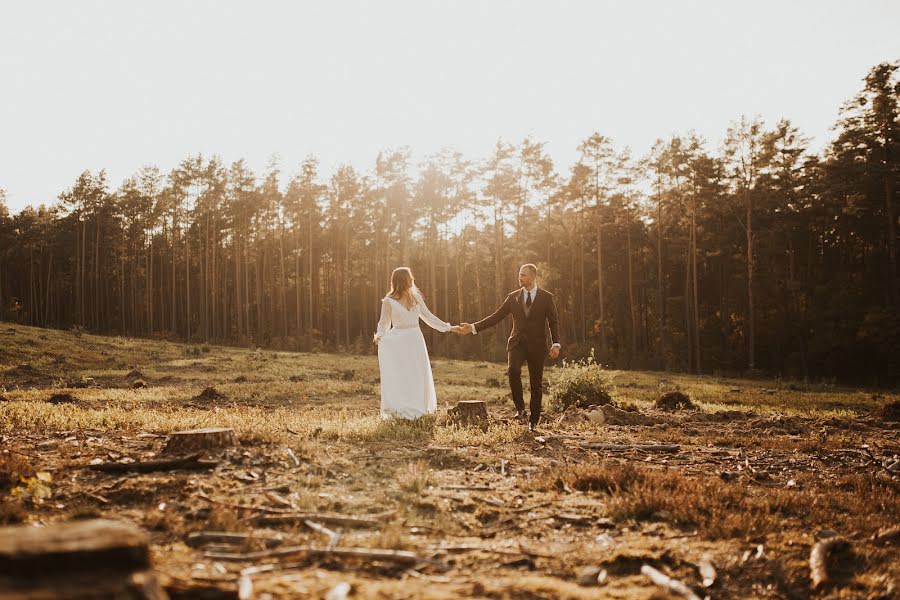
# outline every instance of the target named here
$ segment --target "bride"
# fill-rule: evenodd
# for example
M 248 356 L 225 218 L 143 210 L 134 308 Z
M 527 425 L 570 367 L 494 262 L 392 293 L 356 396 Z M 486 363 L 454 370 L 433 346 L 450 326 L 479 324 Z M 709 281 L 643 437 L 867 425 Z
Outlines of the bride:
M 387 420 L 395 418 L 414 419 L 436 411 L 436 395 L 430 362 L 423 334 L 419 326 L 420 318 L 436 331 L 460 333 L 461 329 L 439 319 L 430 312 L 415 284 L 411 270 L 406 267 L 398 267 L 391 274 L 391 291 L 382 300 L 381 316 L 373 339 L 377 345 L 381 380 L 381 417 Z

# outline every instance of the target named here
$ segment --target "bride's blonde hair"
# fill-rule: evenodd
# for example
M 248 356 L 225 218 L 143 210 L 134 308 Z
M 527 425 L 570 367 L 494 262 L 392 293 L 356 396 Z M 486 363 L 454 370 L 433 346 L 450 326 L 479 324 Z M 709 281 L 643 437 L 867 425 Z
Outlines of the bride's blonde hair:
M 391 275 L 391 285 L 390 296 L 398 300 L 402 299 L 403 296 L 408 290 L 413 301 L 417 302 L 414 294 L 417 290 L 412 272 L 408 267 L 399 267 L 394 269 Z

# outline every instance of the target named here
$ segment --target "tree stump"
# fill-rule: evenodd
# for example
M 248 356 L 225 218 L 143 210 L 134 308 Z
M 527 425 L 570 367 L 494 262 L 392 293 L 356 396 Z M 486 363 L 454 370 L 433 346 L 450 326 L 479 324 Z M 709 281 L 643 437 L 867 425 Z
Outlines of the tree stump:
M 220 450 L 235 446 L 237 442 L 233 429 L 228 428 L 205 428 L 199 429 L 174 432 L 170 433 L 166 445 L 163 450 L 163 454 L 172 455 L 190 454 L 200 451 Z
M 26 525 L 0 528 L 0 600 L 25 597 L 30 598 L 64 599 L 87 598 L 97 599 L 130 598 L 144 600 L 163 600 L 167 597 L 151 568 L 147 536 L 132 524 L 102 519 L 67 523 L 38 528 Z
M 480 427 L 485 431 L 488 426 L 488 414 L 486 405 L 484 401 L 459 401 L 456 406 L 448 410 L 448 414 L 454 422 L 461 425 L 468 426 L 476 426 Z

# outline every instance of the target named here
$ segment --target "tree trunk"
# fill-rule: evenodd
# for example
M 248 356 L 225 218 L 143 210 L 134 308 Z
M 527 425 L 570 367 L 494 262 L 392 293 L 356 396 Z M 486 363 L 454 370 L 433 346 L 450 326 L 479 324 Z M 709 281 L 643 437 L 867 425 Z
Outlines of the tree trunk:
M 28 321 L 29 325 L 35 326 L 35 317 L 36 309 L 35 305 L 34 282 L 33 246 L 29 244 L 29 252 L 28 256 L 29 260 L 29 283 L 28 287 L 29 293 L 28 310 L 29 316 Z
M 449 278 L 449 241 L 441 240 L 444 247 L 443 275 L 444 273 L 443 286 L 443 302 L 442 311 L 445 318 L 450 319 L 450 312 L 449 289 L 450 285 Z M 451 339 L 450 336 L 444 336 L 445 342 L 445 346 L 444 350 L 445 356 L 449 356 Z
M 748 342 L 747 346 L 748 354 L 748 367 L 751 371 L 755 369 L 755 335 L 754 312 L 753 284 L 754 276 L 753 232 L 752 227 L 752 198 L 750 192 L 745 190 L 746 210 L 747 223 L 746 228 L 747 256 L 747 282 L 748 304 Z
M 76 237 L 76 246 L 75 250 L 76 260 L 76 269 L 75 286 L 76 300 L 75 304 L 78 315 L 77 321 L 83 328 L 83 301 L 82 278 L 83 261 L 81 248 L 82 244 L 83 230 L 83 225 L 79 217 L 75 227 Z M 81 229 L 78 225 L 82 225 Z
M 51 246 L 49 253 L 47 273 L 46 288 L 45 292 L 46 296 L 45 305 L 45 310 L 43 322 L 45 327 L 50 327 L 50 321 L 51 298 L 52 280 L 53 250 Z M 2 306 L 1 302 L 0 306 Z
M 237 339 L 240 343 L 243 335 L 243 311 L 241 258 L 242 246 L 240 242 L 238 230 L 235 230 L 232 241 L 232 250 L 234 257 L 234 265 L 235 271 L 234 288 L 235 304 L 234 306 L 237 331 Z M 237 223 L 234 227 L 237 229 Z
M 263 296 L 262 275 L 265 264 L 265 243 L 257 241 L 256 259 L 255 270 L 256 317 L 256 332 L 257 344 L 260 344 L 264 336 L 263 305 Z
M 630 350 L 631 358 L 631 368 L 634 368 L 635 364 L 637 347 L 637 325 L 635 309 L 633 278 L 632 253 L 632 245 L 631 222 L 626 222 L 626 242 L 627 264 L 628 288 L 629 310 L 631 321 L 631 346 Z
M 176 237 L 177 229 L 177 208 L 173 206 L 172 227 L 172 242 L 171 247 L 172 257 L 172 279 L 171 283 L 172 289 L 172 303 L 171 326 L 172 333 L 177 335 L 178 331 L 177 324 L 177 275 L 176 270 L 177 250 L 177 241 Z
M 890 145 L 890 140 L 884 145 L 885 163 L 885 170 L 884 185 L 886 218 L 889 258 L 890 275 L 888 280 L 890 287 L 890 295 L 892 306 L 897 307 L 900 303 L 900 284 L 898 280 L 895 220 L 893 203 L 894 187 L 894 176 L 891 162 Z
M 153 285 L 153 248 L 154 242 L 152 226 L 151 224 L 150 238 L 147 247 L 146 268 L 147 266 L 146 280 L 147 321 L 149 334 L 152 335 L 154 331 Z
M 286 285 L 286 279 L 284 253 L 284 220 L 282 215 L 280 221 L 279 252 L 280 282 L 281 322 L 279 330 L 280 334 L 279 337 L 283 340 L 286 336 L 288 330 L 287 323 Z
M 349 348 L 350 344 L 350 282 L 350 267 L 351 243 L 349 217 L 348 215 L 348 222 L 345 226 L 344 231 L 344 252 L 343 285 L 344 317 L 344 334 L 346 347 Z
M 696 209 L 692 209 L 691 218 L 692 259 L 693 270 L 693 300 L 694 318 L 695 366 L 697 375 L 701 374 L 701 351 L 699 321 L 699 296 L 698 287 L 697 258 L 696 219 Z
M 466 320 L 465 300 L 463 281 L 467 273 L 466 264 L 466 229 L 465 228 L 460 232 L 459 241 L 459 250 L 456 262 L 457 296 L 457 321 L 461 322 Z
M 598 283 L 598 299 L 600 330 L 601 344 L 601 356 L 603 360 L 608 360 L 608 350 L 606 328 L 604 297 L 603 264 L 603 251 L 602 218 L 598 207 L 597 214 L 596 233 L 597 255 Z
M 190 275 L 191 271 L 190 234 L 190 222 L 187 221 L 185 231 L 185 262 L 186 284 L 186 311 L 185 315 L 186 331 L 186 337 L 189 342 L 193 340 L 192 314 L 191 291 L 191 280 Z
M 586 285 L 585 268 L 585 252 L 584 248 L 585 244 L 585 229 L 584 225 L 585 221 L 585 215 L 587 208 L 584 202 L 582 202 L 581 210 L 578 216 L 578 259 L 580 271 L 579 285 L 580 305 L 580 338 L 583 343 L 586 339 L 587 335 L 586 326 L 586 296 L 585 289 Z
M 295 287 L 296 333 L 296 344 L 300 343 L 302 327 L 301 286 L 301 272 L 300 249 L 300 239 L 299 230 L 294 222 L 295 244 Z
M 307 276 L 308 280 L 307 315 L 307 325 L 310 330 L 314 327 L 313 302 L 313 212 L 312 206 L 308 218 L 307 245 Z
M 120 309 L 122 335 L 127 335 L 125 303 L 125 258 L 124 253 L 120 257 L 120 261 L 121 269 L 119 275 L 121 308 Z
M 101 289 L 100 278 L 100 255 L 99 250 L 100 228 L 100 218 L 98 214 L 95 219 L 96 223 L 95 230 L 94 259 L 94 298 L 94 330 L 100 330 L 100 293 Z
M 494 305 L 499 307 L 503 294 L 504 272 L 503 249 L 504 241 L 503 220 L 499 208 L 495 207 L 495 268 L 494 272 L 495 280 L 495 288 Z M 502 325 L 497 327 L 496 338 L 498 342 L 502 341 L 505 334 L 505 329 Z
M 663 274 L 663 234 L 662 211 L 662 197 L 659 183 L 657 183 L 657 208 L 656 212 L 657 238 L 657 313 L 659 321 L 659 343 L 657 351 L 659 362 L 664 370 L 668 370 L 668 366 L 666 356 L 666 319 Z
M 692 313 L 691 306 L 691 258 L 692 242 L 691 238 L 692 232 L 688 227 L 688 237 L 685 250 L 683 298 L 684 314 L 684 331 L 686 343 L 686 371 L 692 372 L 693 352 L 693 326 L 691 317 Z
M 244 234 L 242 238 L 241 249 L 243 256 L 243 293 L 242 297 L 243 303 L 245 331 L 248 338 L 254 337 L 254 330 L 251 323 L 250 312 L 250 284 L 249 267 L 250 256 L 248 224 L 244 223 Z

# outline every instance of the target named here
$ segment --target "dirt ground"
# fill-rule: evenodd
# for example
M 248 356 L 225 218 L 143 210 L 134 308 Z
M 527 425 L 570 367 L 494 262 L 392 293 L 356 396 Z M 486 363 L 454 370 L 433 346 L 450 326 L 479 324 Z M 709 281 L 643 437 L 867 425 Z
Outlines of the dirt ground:
M 0 328 L 0 524 L 57 522 L 101 516 L 132 521 L 150 532 L 154 562 L 172 598 L 237 597 L 240 584 L 253 598 L 341 597 L 341 584 L 348 584 L 351 598 L 667 598 L 642 570 L 646 565 L 687 585 L 702 598 L 900 598 L 900 422 L 899 395 L 794 382 L 723 379 L 645 372 L 616 372 L 612 405 L 588 409 L 548 410 L 538 434 L 505 417 L 511 412 L 503 364 L 433 360 L 439 400 L 439 414 L 413 423 L 380 421 L 376 357 L 278 352 L 83 335 L 2 324 Z M 231 427 L 240 443 L 187 466 L 143 473 L 96 470 L 101 463 L 132 464 L 159 458 L 168 433 L 197 427 Z M 460 400 L 485 400 L 491 417 L 487 428 L 458 426 L 445 413 Z M 827 580 L 813 590 L 809 555 L 816 542 L 838 538 L 846 541 L 826 555 Z M 674 390 L 685 394 L 695 408 L 655 407 L 656 400 Z M 548 370 L 552 395 L 555 369 Z

